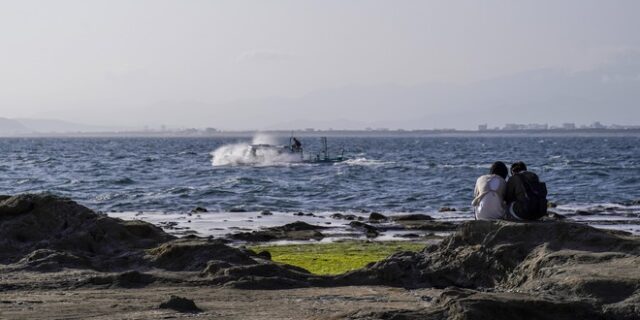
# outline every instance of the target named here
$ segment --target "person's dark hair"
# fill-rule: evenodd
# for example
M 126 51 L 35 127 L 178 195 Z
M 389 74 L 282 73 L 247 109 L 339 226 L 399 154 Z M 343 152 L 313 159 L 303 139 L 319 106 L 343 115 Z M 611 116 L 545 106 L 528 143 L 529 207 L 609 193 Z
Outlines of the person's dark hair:
M 494 162 L 490 169 L 490 174 L 495 174 L 502 177 L 505 179 L 507 178 L 508 172 L 507 166 L 502 162 L 501 161 L 498 161 Z
M 516 174 L 520 172 L 528 170 L 524 162 L 520 161 L 517 162 L 513 163 L 511 166 L 511 175 Z

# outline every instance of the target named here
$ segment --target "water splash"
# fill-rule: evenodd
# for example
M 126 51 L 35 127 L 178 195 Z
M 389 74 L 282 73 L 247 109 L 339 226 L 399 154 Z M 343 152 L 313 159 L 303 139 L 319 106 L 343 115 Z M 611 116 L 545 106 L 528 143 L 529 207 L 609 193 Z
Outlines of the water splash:
M 224 145 L 220 147 L 211 153 L 213 166 L 236 166 L 240 165 L 257 166 L 268 166 L 285 165 L 298 162 L 302 160 L 299 154 L 295 154 L 289 153 L 285 146 L 278 146 L 278 140 L 271 136 L 263 134 L 257 134 L 253 139 L 251 144 L 245 143 L 240 143 Z

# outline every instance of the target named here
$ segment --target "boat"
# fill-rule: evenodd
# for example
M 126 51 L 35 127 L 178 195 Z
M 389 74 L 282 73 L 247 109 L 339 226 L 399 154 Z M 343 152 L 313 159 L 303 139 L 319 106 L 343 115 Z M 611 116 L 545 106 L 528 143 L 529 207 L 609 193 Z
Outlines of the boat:
M 280 158 L 285 157 L 292 161 L 307 163 L 338 163 L 347 160 L 344 156 L 344 149 L 341 150 L 339 155 L 331 156 L 328 150 L 327 137 L 321 137 L 321 150 L 319 153 L 311 154 L 305 154 L 303 147 L 299 140 L 291 135 L 289 145 L 252 144 L 248 146 L 245 154 L 258 161 L 265 159 L 270 159 L 275 157 Z
M 320 153 L 315 154 L 315 156 L 310 157 L 306 159 L 303 158 L 303 162 L 312 163 L 327 163 L 329 164 L 334 163 L 338 163 L 347 160 L 344 156 L 344 149 L 341 149 L 340 154 L 334 157 L 331 157 L 328 151 L 327 141 L 327 137 L 321 137 L 321 142 L 322 148 Z

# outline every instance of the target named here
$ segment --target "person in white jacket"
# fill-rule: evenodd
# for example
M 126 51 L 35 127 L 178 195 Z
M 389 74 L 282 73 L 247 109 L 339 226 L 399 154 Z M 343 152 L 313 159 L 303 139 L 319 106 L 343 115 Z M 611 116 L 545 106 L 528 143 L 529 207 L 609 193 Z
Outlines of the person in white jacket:
M 508 174 L 508 170 L 506 166 L 503 162 L 497 161 L 491 166 L 490 173 L 479 177 L 476 182 L 472 204 L 474 208 L 475 216 L 477 220 L 495 220 L 505 218 L 505 212 L 506 204 L 504 200 L 506 191 L 506 178 Z

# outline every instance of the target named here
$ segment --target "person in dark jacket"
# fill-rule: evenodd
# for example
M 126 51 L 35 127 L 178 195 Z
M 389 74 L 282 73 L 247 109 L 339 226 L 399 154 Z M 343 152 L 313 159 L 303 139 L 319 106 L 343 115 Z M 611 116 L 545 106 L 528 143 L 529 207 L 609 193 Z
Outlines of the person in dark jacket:
M 540 182 L 539 178 L 535 173 L 527 171 L 526 164 L 520 161 L 512 164 L 511 169 L 511 176 L 507 182 L 505 198 L 509 218 L 515 220 L 536 220 L 546 215 L 547 205 L 546 195 L 547 192 L 545 183 Z

